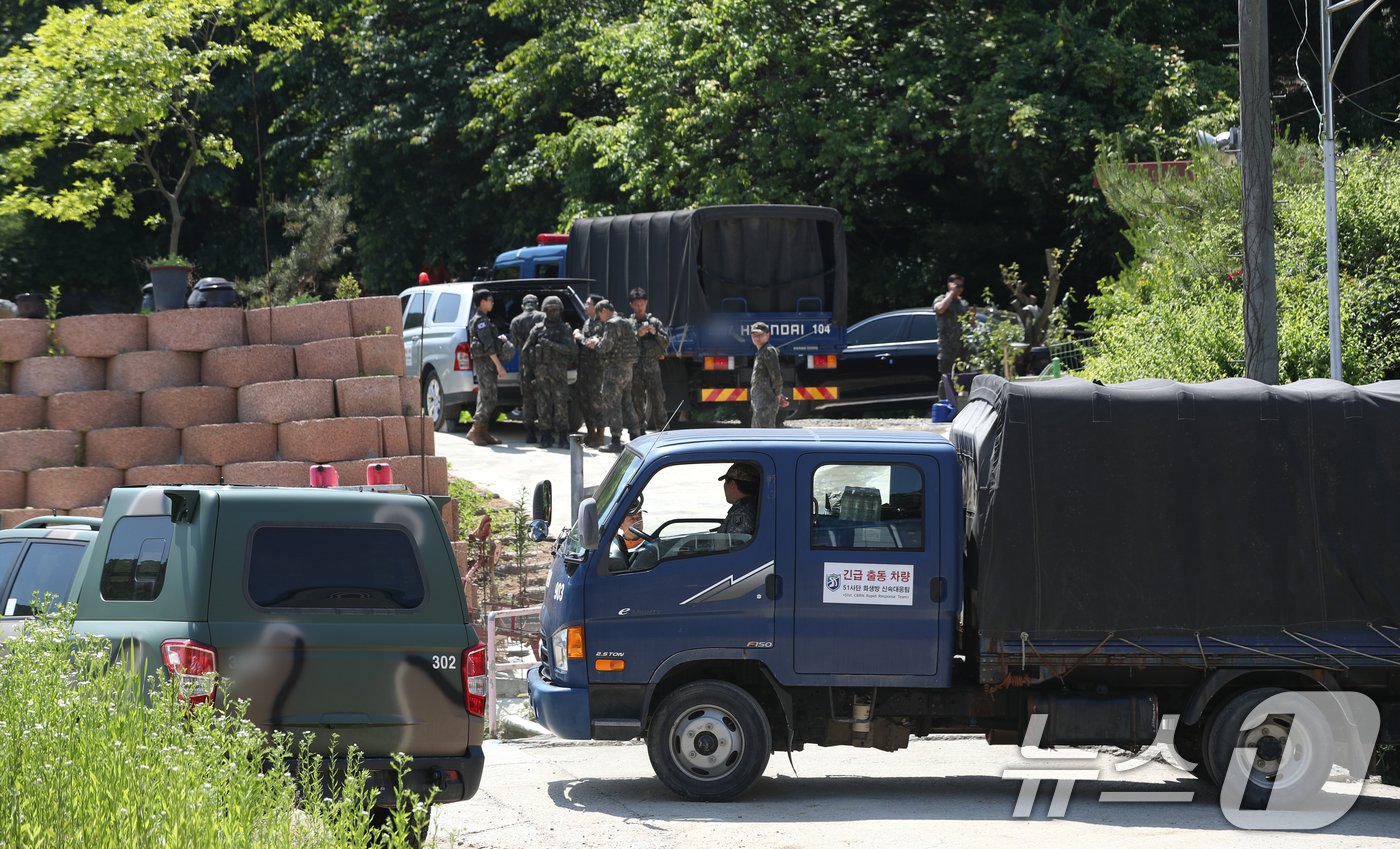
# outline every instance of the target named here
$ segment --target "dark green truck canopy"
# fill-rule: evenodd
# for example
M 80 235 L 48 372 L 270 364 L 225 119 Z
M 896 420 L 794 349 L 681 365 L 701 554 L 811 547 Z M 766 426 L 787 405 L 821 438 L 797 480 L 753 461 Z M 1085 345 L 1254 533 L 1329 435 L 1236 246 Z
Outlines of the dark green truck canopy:
M 651 311 L 670 325 L 698 324 L 712 312 L 830 312 L 834 324 L 845 326 L 847 285 L 844 233 L 840 213 L 831 208 L 788 205 L 729 205 L 693 209 L 581 219 L 570 228 L 566 276 L 591 278 L 623 315 L 627 314 L 627 293 L 638 286 L 648 290 Z
M 1071 377 L 1027 384 L 984 375 L 975 380 L 969 404 L 956 416 L 951 437 L 962 459 L 967 531 L 976 553 L 979 627 L 984 636 L 1016 639 L 1022 632 L 1041 638 L 1167 633 L 1187 634 L 1400 624 L 1400 380 L 1355 387 L 1320 378 L 1277 387 L 1237 378 L 1193 386 L 1159 379 L 1104 386 Z

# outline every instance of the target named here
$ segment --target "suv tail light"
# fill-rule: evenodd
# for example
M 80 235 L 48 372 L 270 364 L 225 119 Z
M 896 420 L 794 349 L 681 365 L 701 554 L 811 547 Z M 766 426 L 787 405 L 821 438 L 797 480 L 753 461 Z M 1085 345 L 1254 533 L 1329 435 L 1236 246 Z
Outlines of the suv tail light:
M 167 671 L 177 683 L 179 697 L 193 706 L 209 702 L 215 694 L 217 682 L 217 657 L 215 649 L 191 640 L 166 640 L 161 646 L 161 653 L 164 665 Z
M 484 718 L 486 708 L 487 692 L 487 678 L 486 645 L 480 644 L 463 653 L 462 669 L 465 688 L 465 704 L 468 714 Z
M 469 343 L 463 342 L 456 345 L 454 360 L 454 371 L 467 371 L 472 370 L 473 366 Z

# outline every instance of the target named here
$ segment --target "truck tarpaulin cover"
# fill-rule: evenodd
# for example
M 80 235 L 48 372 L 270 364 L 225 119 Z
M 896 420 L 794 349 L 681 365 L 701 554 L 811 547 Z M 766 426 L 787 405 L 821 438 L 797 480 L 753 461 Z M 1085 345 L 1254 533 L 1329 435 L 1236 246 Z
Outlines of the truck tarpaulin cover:
M 1291 626 L 1396 625 L 1400 599 L 1400 380 L 1356 387 L 1320 378 L 1277 387 L 1238 378 L 1197 385 L 1150 379 L 1106 387 L 1070 377 L 1025 384 L 984 375 L 975 379 L 969 403 L 955 419 L 951 436 L 962 458 L 969 536 L 977 545 L 980 629 L 985 636 L 1015 639 L 1023 632 L 1042 638 L 1106 635 L 1272 631 Z
M 628 291 L 636 286 L 648 289 L 651 311 L 670 325 L 699 324 L 712 311 L 747 312 L 799 312 L 799 298 L 817 312 L 831 312 L 833 323 L 845 325 L 847 287 L 844 236 L 839 212 L 830 208 L 781 205 L 736 205 L 578 220 L 570 230 L 566 275 L 593 279 L 625 315 Z

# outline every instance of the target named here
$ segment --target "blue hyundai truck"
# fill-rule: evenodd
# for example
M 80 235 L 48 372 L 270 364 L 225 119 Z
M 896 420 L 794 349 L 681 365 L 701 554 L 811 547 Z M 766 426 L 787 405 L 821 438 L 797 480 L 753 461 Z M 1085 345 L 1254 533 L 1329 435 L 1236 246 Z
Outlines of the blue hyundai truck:
M 984 375 L 945 438 L 926 432 L 839 429 L 669 432 L 636 440 L 620 455 L 558 543 L 540 619 L 542 660 L 528 675 L 531 703 L 542 724 L 565 739 L 645 739 L 656 776 L 682 798 L 711 801 L 734 800 L 763 774 L 771 753 L 832 744 L 899 750 L 915 735 L 981 733 L 992 744 L 1147 746 L 1173 725 L 1175 751 L 1202 777 L 1222 786 L 1232 769 L 1243 770 L 1245 807 L 1302 799 L 1319 789 L 1336 763 L 1365 774 L 1374 744 L 1400 740 L 1400 381 L 1354 387 L 1321 379 L 1276 388 L 1241 379 L 1198 385 L 1149 380 L 1108 387 L 1073 378 L 1022 384 Z M 1281 693 L 1320 694 L 1347 706 L 1341 713 L 1270 709 Z
M 793 205 L 727 205 L 576 220 L 568 234 L 541 234 L 537 245 L 499 254 L 490 273 L 493 280 L 570 277 L 594 280 L 597 292 L 612 300 L 620 315 L 629 315 L 629 292 L 638 287 L 648 291 L 650 311 L 668 325 L 669 345 L 661 367 L 669 410 L 685 414 L 702 404 L 746 402 L 754 348 L 748 330 L 760 320 L 771 327 L 771 344 L 778 350 L 791 404 L 784 417 L 804 416 L 818 402 L 840 399 L 840 388 L 827 378 L 845 344 L 848 285 L 844 229 L 840 213 L 831 208 Z M 740 418 L 748 416 L 749 404 L 739 404 Z

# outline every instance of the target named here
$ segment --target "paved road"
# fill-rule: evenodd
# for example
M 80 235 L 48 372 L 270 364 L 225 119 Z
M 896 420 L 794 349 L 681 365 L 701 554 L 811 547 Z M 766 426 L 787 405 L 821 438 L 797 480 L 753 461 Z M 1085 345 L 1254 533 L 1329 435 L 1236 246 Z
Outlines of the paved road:
M 811 748 L 793 755 L 797 776 L 784 755 L 774 755 L 767 772 L 743 800 L 725 804 L 686 803 L 675 798 L 655 779 L 641 743 L 570 743 L 549 738 L 487 743 L 487 769 L 477 798 L 437 809 L 433 836 L 437 846 L 485 849 L 541 849 L 547 847 L 626 849 L 778 849 L 785 847 L 877 847 L 883 849 L 950 847 L 1064 849 L 1182 849 L 1189 846 L 1329 849 L 1400 846 L 1400 788 L 1368 783 L 1352 811 L 1323 832 L 1248 832 L 1235 829 L 1220 812 L 1215 791 L 1159 761 L 1118 773 L 1107 755 L 1097 763 L 1105 780 L 1076 783 L 1063 818 L 1050 819 L 1051 782 L 1041 784 L 1030 818 L 1012 818 L 1021 782 L 1001 778 L 1003 768 L 1027 768 L 1014 747 L 992 747 L 973 737 L 915 740 L 907 751 L 888 753 L 848 748 Z M 1188 803 L 1101 802 L 1100 792 L 1193 791 Z

